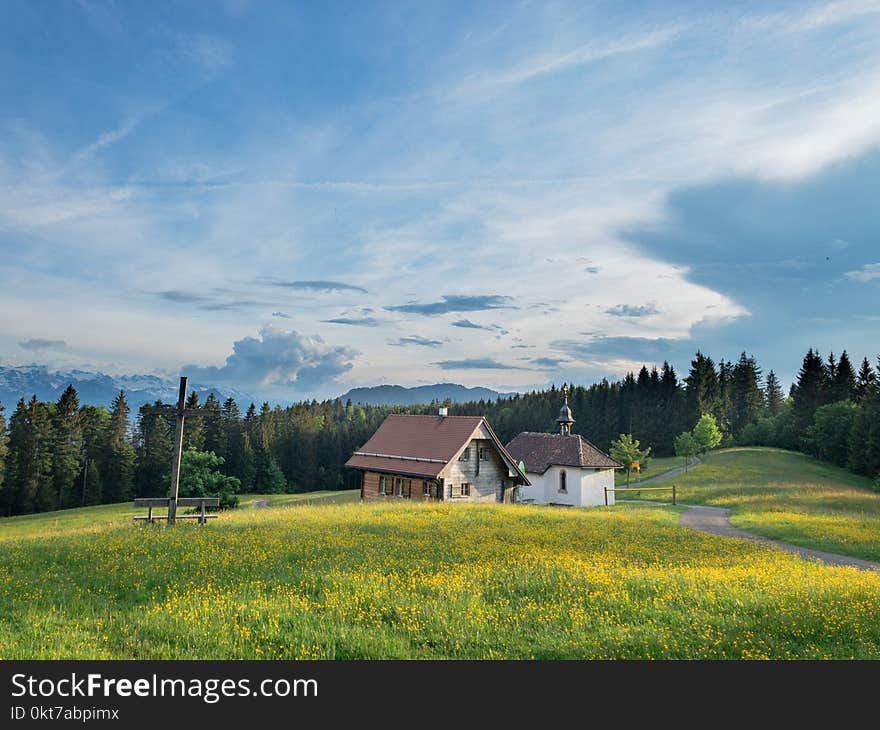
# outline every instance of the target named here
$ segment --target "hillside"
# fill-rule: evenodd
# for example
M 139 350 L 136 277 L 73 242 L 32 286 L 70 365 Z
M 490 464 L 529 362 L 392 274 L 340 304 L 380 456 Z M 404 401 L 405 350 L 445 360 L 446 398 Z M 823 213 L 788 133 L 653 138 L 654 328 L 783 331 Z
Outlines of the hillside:
M 0 658 L 282 658 L 880 658 L 875 606 L 880 605 L 880 575 L 810 562 L 747 542 L 707 536 L 678 527 L 679 507 L 628 504 L 613 508 L 569 509 L 515 506 L 405 503 L 296 505 L 311 495 L 292 495 L 260 510 L 247 506 L 226 514 L 206 528 L 187 524 L 174 529 L 131 525 L 131 505 L 116 505 L 0 520 Z M 856 532 L 877 515 L 880 497 L 786 454 L 759 450 L 716 454 L 688 476 L 688 497 L 696 499 L 702 470 L 706 498 L 735 502 L 736 492 L 756 503 L 814 502 L 815 517 L 825 508 L 814 489 L 831 490 L 841 499 L 861 499 L 862 519 L 854 511 L 848 522 Z M 326 499 L 352 499 L 352 493 L 329 493 Z M 807 484 L 800 495 L 796 486 L 799 472 Z
M 495 401 L 496 399 L 515 395 L 511 393 L 502 393 L 483 387 L 469 387 L 452 383 L 443 383 L 409 388 L 397 385 L 385 385 L 354 388 L 339 397 L 343 403 L 349 399 L 354 403 L 369 405 L 399 405 L 403 406 L 429 404 L 435 401 L 442 402 L 448 399 L 454 403 L 474 402 L 481 400 Z
M 880 494 L 872 488 L 871 480 L 799 453 L 769 448 L 749 447 L 723 450 L 709 454 L 702 465 L 675 479 L 681 502 L 727 507 L 732 510 L 731 522 L 738 527 L 772 538 L 816 549 L 845 554 L 876 561 L 880 560 Z

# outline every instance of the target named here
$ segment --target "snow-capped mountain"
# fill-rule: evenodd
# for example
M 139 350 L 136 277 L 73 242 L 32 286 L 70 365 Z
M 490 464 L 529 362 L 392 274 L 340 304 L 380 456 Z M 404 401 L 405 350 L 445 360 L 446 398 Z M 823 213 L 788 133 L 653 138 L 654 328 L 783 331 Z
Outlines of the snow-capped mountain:
M 90 372 L 81 370 L 53 371 L 42 365 L 0 366 L 0 403 L 10 412 L 20 398 L 30 399 L 34 394 L 41 401 L 56 401 L 70 383 L 77 391 L 81 404 L 109 407 L 114 397 L 123 389 L 133 413 L 143 404 L 161 400 L 167 404 L 176 401 L 179 381 L 151 375 L 127 375 L 113 376 L 98 372 Z M 241 408 L 253 401 L 259 403 L 259 399 L 232 389 L 190 382 L 188 386 L 199 394 L 202 403 L 212 391 L 221 401 L 231 396 L 235 398 Z

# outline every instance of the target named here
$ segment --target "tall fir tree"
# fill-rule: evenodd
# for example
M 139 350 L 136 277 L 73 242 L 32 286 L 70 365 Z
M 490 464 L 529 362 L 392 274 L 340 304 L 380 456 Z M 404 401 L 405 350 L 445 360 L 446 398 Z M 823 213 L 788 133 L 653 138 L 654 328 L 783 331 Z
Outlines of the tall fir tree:
M 192 448 L 201 451 L 204 446 L 204 430 L 203 417 L 200 416 L 187 419 L 184 430 L 183 439 L 183 446 L 184 450 Z M 186 409 L 199 409 L 199 397 L 197 392 L 193 390 L 187 398 L 185 403 Z
M 846 350 L 844 350 L 841 355 L 836 367 L 833 377 L 829 376 L 828 386 L 830 389 L 830 395 L 829 402 L 848 400 L 856 401 L 857 397 L 857 380 L 855 372 Z
M 685 422 L 682 427 L 683 430 L 690 430 L 704 413 L 713 413 L 718 409 L 720 393 L 717 370 L 715 364 L 712 359 L 698 350 L 691 364 L 689 373 L 685 380 L 685 391 L 686 407 Z
M 747 425 L 756 421 L 764 407 L 764 398 L 760 383 L 761 372 L 754 358 L 742 352 L 740 358 L 731 370 L 729 390 L 730 394 L 730 429 L 732 437 L 737 437 Z
M 793 425 L 796 437 L 800 439 L 804 438 L 812 424 L 816 409 L 825 402 L 827 371 L 820 355 L 811 348 L 804 358 L 796 380 L 792 387 L 792 405 Z
M 825 399 L 827 403 L 832 401 L 832 390 L 830 390 L 830 386 L 834 383 L 837 375 L 837 364 L 835 356 L 832 350 L 829 355 L 825 364 L 825 381 L 828 394 Z
M 860 403 L 871 397 L 873 389 L 876 387 L 877 379 L 874 371 L 866 356 L 862 362 L 856 378 L 856 393 L 855 397 L 856 401 Z
M 83 460 L 82 467 L 78 480 L 77 490 L 78 504 L 82 506 L 100 504 L 103 500 L 103 469 L 106 437 L 106 433 L 109 427 L 110 417 L 108 412 L 105 408 L 86 405 L 81 408 L 80 415 L 80 422 L 83 438 Z
M 226 444 L 225 431 L 223 425 L 221 404 L 213 392 L 210 392 L 202 408 L 204 414 L 200 419 L 203 425 L 203 441 L 202 450 L 212 452 L 221 458 L 225 458 Z
M 8 436 L 5 417 L 5 407 L 0 403 L 0 515 L 7 514 L 4 508 L 7 501 L 6 484 L 5 480 L 8 449 Z
M 163 497 L 168 495 L 170 486 L 170 474 L 174 450 L 173 437 L 168 418 L 160 414 L 148 412 L 149 406 L 145 405 L 139 410 L 139 437 L 138 441 L 135 484 L 137 495 L 141 497 Z M 161 402 L 157 401 L 155 406 L 160 406 Z
M 129 423 L 130 409 L 123 390 L 113 400 L 107 432 L 104 453 L 104 466 L 103 501 L 112 503 L 117 502 L 130 501 L 133 495 L 134 482 L 135 450 L 129 439 Z
M 80 418 L 80 408 L 78 395 L 71 383 L 62 394 L 56 405 L 53 421 L 54 431 L 54 447 L 52 473 L 56 498 L 56 509 L 77 505 L 77 478 L 83 466 L 83 436 Z
M 222 409 L 222 420 L 224 435 L 225 451 L 223 455 L 225 460 L 221 468 L 226 475 L 238 477 L 244 484 L 243 471 L 245 458 L 244 453 L 244 436 L 239 407 L 234 398 L 228 397 L 224 403 Z
M 5 506 L 8 514 L 23 514 L 50 510 L 54 506 L 52 472 L 52 429 L 49 410 L 34 397 L 27 403 L 21 398 L 10 420 L 8 461 L 9 465 L 7 502 Z
M 765 414 L 771 417 L 777 416 L 781 412 L 785 398 L 780 382 L 774 371 L 770 370 L 765 381 L 764 394 Z

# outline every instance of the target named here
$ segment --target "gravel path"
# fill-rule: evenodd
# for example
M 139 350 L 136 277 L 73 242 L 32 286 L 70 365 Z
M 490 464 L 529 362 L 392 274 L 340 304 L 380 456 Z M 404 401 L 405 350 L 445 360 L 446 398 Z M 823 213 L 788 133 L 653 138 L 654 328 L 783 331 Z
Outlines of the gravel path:
M 780 542 L 773 539 L 753 534 L 735 527 L 729 522 L 730 510 L 725 508 L 702 506 L 690 506 L 687 512 L 681 514 L 679 520 L 680 525 L 694 530 L 714 535 L 744 539 L 759 543 L 797 555 L 805 559 L 817 560 L 829 565 L 856 567 L 865 570 L 880 572 L 880 563 L 842 555 L 807 548 Z

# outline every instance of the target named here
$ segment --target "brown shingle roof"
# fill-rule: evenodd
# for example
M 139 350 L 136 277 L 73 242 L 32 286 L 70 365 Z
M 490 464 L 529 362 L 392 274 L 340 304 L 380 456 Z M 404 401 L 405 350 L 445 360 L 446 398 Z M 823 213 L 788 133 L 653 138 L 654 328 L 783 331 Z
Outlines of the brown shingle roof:
M 524 463 L 526 472 L 542 474 L 552 465 L 588 468 L 623 468 L 620 463 L 577 434 L 568 435 L 530 432 L 523 432 L 516 436 L 506 447 L 513 458 Z
M 390 472 L 425 477 L 436 477 L 448 463 L 470 439 L 474 432 L 485 420 L 480 416 L 450 416 L 390 414 L 373 435 L 345 464 L 351 468 Z M 514 470 L 518 471 L 517 462 L 511 458 L 486 422 L 488 429 L 504 458 Z

